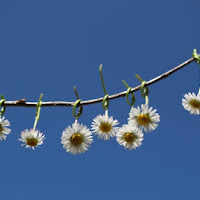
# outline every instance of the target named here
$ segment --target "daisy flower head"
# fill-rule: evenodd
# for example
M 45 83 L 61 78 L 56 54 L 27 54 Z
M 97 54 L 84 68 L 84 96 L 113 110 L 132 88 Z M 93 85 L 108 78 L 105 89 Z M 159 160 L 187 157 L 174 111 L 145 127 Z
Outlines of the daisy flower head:
M 10 126 L 10 122 L 7 120 L 5 120 L 5 117 L 2 117 L 2 119 L 0 115 L 0 138 L 1 142 L 4 138 L 5 141 L 7 136 L 11 131 L 12 130 L 6 127 L 9 126 Z
M 137 147 L 141 146 L 143 139 L 143 135 L 142 131 L 135 126 L 133 126 L 129 124 L 125 124 L 119 129 L 117 134 L 116 135 L 116 139 L 119 144 L 124 146 L 126 150 L 128 148 L 130 150 L 135 149 Z
M 132 126 L 137 126 L 138 128 L 142 130 L 144 129 L 145 132 L 149 132 L 155 130 L 158 125 L 158 123 L 160 120 L 160 115 L 157 113 L 155 112 L 158 110 L 154 109 L 153 111 L 153 107 L 148 108 L 150 107 L 146 104 L 142 104 L 140 109 L 139 105 L 137 108 L 132 108 L 129 114 L 129 119 L 128 117 L 129 123 L 130 124 L 134 125 Z
M 25 129 L 25 130 L 21 132 L 21 138 L 18 140 L 24 143 L 21 145 L 24 146 L 27 148 L 32 148 L 33 150 L 40 145 L 42 145 L 45 138 L 46 137 L 42 134 L 44 133 L 40 133 L 39 130 L 29 129 L 31 130 Z
M 81 124 L 78 123 L 76 119 L 75 123 L 72 124 L 72 126 L 69 126 L 63 131 L 61 139 L 61 144 L 63 144 L 63 148 L 65 148 L 67 152 L 69 152 L 73 154 L 78 154 L 87 151 L 90 145 L 93 141 L 93 137 L 91 131 L 85 125 Z
M 109 137 L 114 137 L 119 128 L 117 127 L 113 127 L 119 124 L 118 121 L 119 120 L 114 120 L 112 116 L 110 118 L 108 115 L 106 109 L 105 115 L 98 115 L 93 121 L 91 127 L 93 133 L 95 133 L 95 135 L 98 135 L 98 138 L 106 140 L 108 140 L 111 138 Z
M 183 99 L 182 100 L 182 105 L 184 108 L 184 109 L 188 111 L 192 114 L 196 115 L 200 115 L 200 93 L 197 94 L 197 95 L 194 93 L 187 93 L 189 94 L 185 94 Z

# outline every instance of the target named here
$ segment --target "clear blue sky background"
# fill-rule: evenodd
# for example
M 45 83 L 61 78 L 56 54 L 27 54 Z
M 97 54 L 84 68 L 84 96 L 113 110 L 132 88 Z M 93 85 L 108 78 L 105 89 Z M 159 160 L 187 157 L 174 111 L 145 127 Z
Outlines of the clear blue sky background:
M 98 67 L 102 63 L 106 87 L 110 95 L 124 90 L 123 79 L 132 87 L 138 85 L 139 81 L 134 77 L 136 73 L 142 76 L 145 80 L 149 80 L 190 58 L 194 47 L 200 51 L 199 0 L 158 0 L 144 1 L 122 0 L 103 0 L 99 1 L 91 0 L 39 0 L 31 1 L 23 0 L 13 1 L 0 0 L 0 56 L 1 80 L 0 93 L 5 95 L 6 100 L 14 100 L 25 98 L 29 101 L 37 101 L 41 93 L 44 93 L 43 101 L 75 101 L 75 95 L 72 87 L 76 84 L 81 100 L 87 100 L 104 96 L 99 76 Z M 37 128 L 47 136 L 43 145 L 34 151 L 21 147 L 18 139 L 22 130 L 32 128 L 35 115 L 35 108 L 8 107 L 5 116 L 11 123 L 12 132 L 5 141 L 0 142 L 1 157 L 0 200 L 7 200 L 15 199 L 44 200 L 66 199 L 75 200 L 108 200 L 112 199 L 119 200 L 128 199 L 147 200 L 200 200 L 200 143 L 199 116 L 193 116 L 183 109 L 181 103 L 182 97 L 186 92 L 198 92 L 198 67 L 197 63 L 192 63 L 168 78 L 150 86 L 150 105 L 157 109 L 161 117 L 161 121 L 156 131 L 146 134 L 142 146 L 134 151 L 126 150 L 116 142 L 115 137 L 108 141 L 98 140 L 96 136 L 90 149 L 86 153 L 74 156 L 66 152 L 62 147 L 60 138 L 63 130 L 74 122 L 71 107 L 60 107 L 42 108 L 41 115 Z M 130 108 L 123 97 L 110 101 L 109 114 L 120 121 L 120 126 L 126 123 Z M 93 117 L 104 112 L 100 103 L 84 107 L 84 112 L 78 121 L 90 127 Z M 137 106 L 144 103 L 139 92 L 135 92 Z

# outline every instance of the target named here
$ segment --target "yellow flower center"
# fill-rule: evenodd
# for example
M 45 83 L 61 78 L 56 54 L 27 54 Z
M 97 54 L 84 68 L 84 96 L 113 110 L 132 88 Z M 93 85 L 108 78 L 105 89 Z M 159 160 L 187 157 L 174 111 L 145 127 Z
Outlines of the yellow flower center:
M 29 138 L 31 139 L 26 139 L 26 141 L 27 145 L 32 146 L 32 147 L 37 146 L 38 142 L 38 139 L 36 138 Z
M 81 134 L 77 133 L 76 133 L 72 135 L 71 140 L 72 144 L 76 146 L 80 145 L 83 141 L 83 138 Z
M 136 138 L 136 136 L 131 133 L 127 132 L 126 134 L 125 132 L 124 139 L 127 143 L 132 143 Z
M 196 100 L 192 100 L 188 103 L 194 108 L 198 108 L 196 109 L 200 108 L 200 102 Z
M 111 128 L 112 128 L 111 125 L 111 124 L 103 122 L 102 124 L 101 122 L 100 129 L 101 131 L 106 133 L 110 132 Z
M 4 130 L 2 125 L 0 123 L 0 133 L 1 135 L 3 130 Z
M 138 123 L 142 125 L 146 125 L 150 123 L 150 118 L 148 114 L 140 114 L 137 119 Z

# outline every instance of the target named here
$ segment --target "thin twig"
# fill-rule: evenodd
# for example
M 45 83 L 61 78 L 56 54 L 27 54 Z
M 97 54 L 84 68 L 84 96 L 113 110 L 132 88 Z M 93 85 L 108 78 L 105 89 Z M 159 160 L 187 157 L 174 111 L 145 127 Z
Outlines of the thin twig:
M 170 75 L 182 68 L 194 61 L 195 61 L 195 58 L 192 57 L 181 64 L 166 72 L 146 82 L 146 86 L 150 85 L 163 79 L 168 77 Z M 37 106 L 37 102 L 26 102 L 26 99 L 19 99 L 21 100 L 11 101 L 5 101 L 3 104 L 4 106 L 9 107 L 13 106 L 24 107 L 35 107 Z M 42 107 L 63 106 L 73 106 L 75 102 L 56 101 L 50 101 L 48 102 L 42 102 Z M 83 101 L 79 102 L 81 103 L 79 104 L 83 106 L 86 105 L 98 103 L 103 101 L 103 97 L 100 98 Z M 109 100 L 110 100 L 125 96 L 127 91 L 122 91 L 124 92 L 117 93 L 109 96 Z M 139 85 L 131 89 L 130 93 L 131 93 L 140 89 L 141 87 L 141 85 Z

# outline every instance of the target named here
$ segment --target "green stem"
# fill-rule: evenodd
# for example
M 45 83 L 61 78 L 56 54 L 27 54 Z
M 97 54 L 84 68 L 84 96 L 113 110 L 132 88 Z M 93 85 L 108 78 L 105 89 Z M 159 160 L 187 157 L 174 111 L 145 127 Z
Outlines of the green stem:
M 77 114 L 75 113 L 76 109 L 76 107 L 80 104 L 81 100 L 82 99 L 77 99 L 77 100 L 74 105 L 72 109 L 72 113 L 75 118 L 78 119 L 82 113 L 83 109 L 82 105 L 81 107 L 80 105 L 79 110 Z
M 35 131 L 37 123 L 37 119 L 35 118 L 34 126 L 33 127 L 33 131 Z
M 81 107 L 80 105 L 79 110 L 77 114 L 75 112 L 77 105 L 78 107 L 81 101 L 81 99 L 79 97 L 76 86 L 74 86 L 74 90 L 77 98 L 77 100 L 74 104 L 73 108 L 72 109 L 73 117 L 74 115 L 75 119 L 78 119 L 82 113 L 83 109 L 82 105 Z
M 197 94 L 197 96 L 200 95 L 200 86 Z
M 33 128 L 34 132 L 35 131 L 38 120 L 39 122 L 40 117 L 40 113 L 42 104 L 42 100 L 43 94 L 41 94 L 39 99 L 38 102 L 36 112 L 35 120 Z
M 138 79 L 142 84 L 143 80 L 138 74 L 135 74 L 136 78 L 138 78 Z
M 109 109 L 105 110 L 105 116 L 108 116 L 108 110 Z
M 145 86 L 146 82 L 147 81 L 144 81 L 138 74 L 134 75 L 137 76 L 135 77 L 139 79 L 138 80 L 142 83 L 141 88 L 141 93 L 143 98 L 145 98 L 145 104 L 148 105 L 149 103 L 149 98 L 148 97 L 149 91 L 147 86 Z
M 102 63 L 99 68 L 100 75 L 103 88 L 105 95 L 107 95 L 107 93 L 104 82 L 102 71 Z
M 6 98 L 5 100 L 4 95 L 1 95 L 0 107 L 5 101 L 6 101 Z M 0 117 L 5 113 L 5 109 L 6 109 L 4 105 L 3 107 L 0 111 Z
M 193 55 L 193 58 L 195 58 L 197 63 L 199 63 L 200 65 L 200 57 L 197 53 L 197 50 L 195 48 L 193 51 L 192 57 Z
M 76 86 L 74 86 L 74 89 L 77 99 L 80 99 L 78 94 Z
M 145 96 L 145 104 L 148 105 L 149 104 L 149 100 L 148 96 Z
M 122 81 L 123 83 L 127 89 L 129 88 L 128 84 L 123 80 Z

